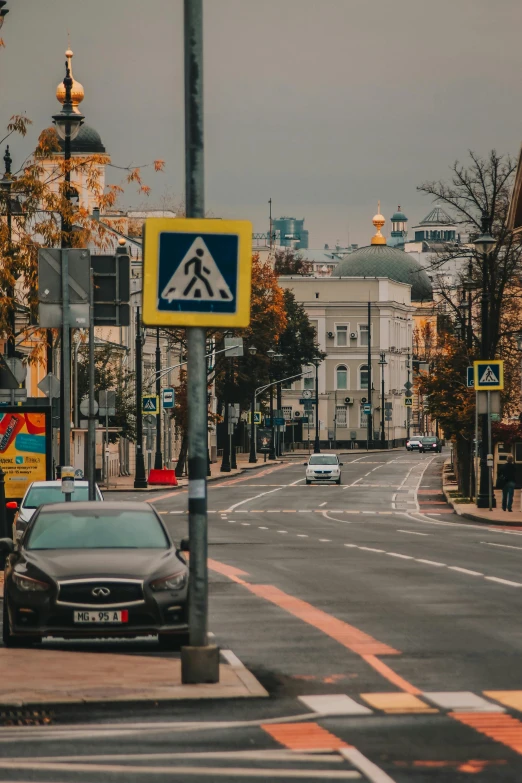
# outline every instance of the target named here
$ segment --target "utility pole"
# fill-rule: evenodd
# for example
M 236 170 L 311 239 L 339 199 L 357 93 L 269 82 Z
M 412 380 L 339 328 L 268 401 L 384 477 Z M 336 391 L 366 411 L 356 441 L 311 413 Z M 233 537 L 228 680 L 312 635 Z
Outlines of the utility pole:
M 94 330 L 94 283 L 93 268 L 90 269 L 89 328 L 89 406 L 88 429 L 88 468 L 87 472 L 89 481 L 89 500 L 96 500 L 96 431 L 95 408 L 95 347 L 94 343 L 95 339 Z
M 160 330 L 158 326 L 156 329 L 156 347 L 155 356 L 156 382 L 155 386 L 157 399 L 158 409 L 156 419 L 156 443 L 154 469 L 162 470 L 163 466 L 163 463 L 161 447 L 161 430 L 162 426 L 161 405 L 161 379 L 160 381 L 161 365 L 160 336 Z
M 368 401 L 370 404 L 370 412 L 367 416 L 367 448 L 369 448 L 373 439 L 373 406 L 372 389 L 373 385 L 372 380 L 372 367 L 371 344 L 371 301 L 368 301 L 368 327 L 367 332 L 368 336 L 367 343 L 367 355 L 368 377 Z
M 143 450 L 143 425 L 142 402 L 142 344 L 140 308 L 139 305 L 136 309 L 135 338 L 135 365 L 136 387 L 136 459 L 134 488 L 139 489 L 147 488 L 147 482 Z
M 408 382 L 407 389 L 409 395 L 410 393 L 410 389 L 409 385 L 410 381 L 411 365 L 411 355 L 408 349 L 406 369 L 407 367 L 407 384 Z M 407 416 L 406 418 L 407 428 L 407 439 L 409 440 L 410 436 L 411 418 L 411 406 L 407 406 L 406 412 Z
M 381 448 L 386 448 L 385 425 L 385 384 L 384 369 L 387 363 L 386 360 L 385 353 L 381 351 L 380 355 L 381 377 Z
M 207 564 L 208 542 L 207 507 L 207 427 L 208 417 L 206 355 L 206 332 L 204 327 L 187 327 L 187 344 L 188 364 L 187 391 L 190 404 L 188 410 L 189 480 L 188 502 L 190 547 L 191 553 L 189 564 L 190 574 L 189 608 L 190 626 L 190 646 L 182 649 L 181 658 L 183 683 L 219 682 L 219 652 L 216 646 L 208 644 L 208 568 Z M 185 169 L 186 213 L 188 218 L 205 218 L 204 187 L 203 77 L 203 15 L 202 0 L 184 0 L 184 61 L 185 83 Z

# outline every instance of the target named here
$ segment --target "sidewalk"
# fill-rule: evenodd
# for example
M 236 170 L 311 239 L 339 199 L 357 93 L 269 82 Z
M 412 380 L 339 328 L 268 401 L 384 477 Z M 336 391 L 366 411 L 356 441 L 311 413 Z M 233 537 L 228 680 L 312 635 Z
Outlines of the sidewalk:
M 522 530 L 522 490 L 515 490 L 513 506 L 513 510 L 511 513 L 502 510 L 502 490 L 495 490 L 494 494 L 496 501 L 496 507 L 491 510 L 477 507 L 475 503 L 465 503 L 457 502 L 449 493 L 457 491 L 457 484 L 447 480 L 447 474 L 443 473 L 443 492 L 448 502 L 453 508 L 457 515 L 467 519 L 491 525 L 498 525 L 520 527 Z
M 45 649 L 39 650 L 9 649 L 1 648 L 0 653 L 0 670 L 10 674 L 0 680 L 0 707 L 13 706 L 124 702 L 194 699 L 253 698 L 267 697 L 268 693 L 251 673 L 232 655 L 232 664 L 226 661 L 227 650 L 222 653 L 220 667 L 220 682 L 215 684 L 184 685 L 181 681 L 181 662 L 179 657 L 164 658 L 155 656 L 96 652 L 86 652 Z

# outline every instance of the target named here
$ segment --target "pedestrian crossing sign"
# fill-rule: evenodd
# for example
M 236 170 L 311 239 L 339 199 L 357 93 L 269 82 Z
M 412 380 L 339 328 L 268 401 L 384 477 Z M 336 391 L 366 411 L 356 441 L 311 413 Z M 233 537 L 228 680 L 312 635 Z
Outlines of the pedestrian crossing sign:
M 405 406 L 413 406 L 413 397 L 406 397 L 405 396 L 404 401 Z
M 489 391 L 500 390 L 504 389 L 504 381 L 503 360 L 480 360 L 474 362 L 474 386 L 475 390 Z
M 249 221 L 230 221 L 211 219 L 150 218 L 145 221 L 143 303 L 143 321 L 146 325 L 159 326 L 244 327 L 249 325 L 250 317 L 252 227 Z
M 261 425 L 262 423 L 262 416 L 261 411 L 255 411 L 254 414 L 254 424 L 257 425 Z M 249 411 L 248 418 L 248 423 L 250 424 L 252 423 L 251 418 L 252 415 Z
M 155 395 L 142 395 L 142 413 L 154 416 L 159 414 L 159 397 Z

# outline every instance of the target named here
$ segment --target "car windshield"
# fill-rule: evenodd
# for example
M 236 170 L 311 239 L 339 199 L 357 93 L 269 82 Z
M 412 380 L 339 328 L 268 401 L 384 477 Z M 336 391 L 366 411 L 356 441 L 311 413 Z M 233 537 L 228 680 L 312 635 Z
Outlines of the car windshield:
M 33 526 L 30 531 L 26 549 L 31 550 L 64 549 L 119 549 L 132 548 L 169 549 L 169 541 L 159 521 L 152 511 L 114 510 L 87 511 L 83 509 L 76 512 L 68 507 L 67 511 L 48 511 L 44 509 L 39 513 Z
M 434 443 L 437 441 L 436 437 L 426 437 L 422 439 L 424 443 Z
M 337 465 L 337 458 L 335 455 L 329 456 L 331 455 L 312 455 L 309 460 L 309 465 Z
M 37 486 L 30 489 L 23 503 L 24 508 L 35 509 L 44 504 L 51 504 L 65 502 L 65 495 L 61 490 L 61 486 Z M 88 492 L 88 487 L 76 485 L 74 491 L 71 495 L 71 501 L 89 501 Z

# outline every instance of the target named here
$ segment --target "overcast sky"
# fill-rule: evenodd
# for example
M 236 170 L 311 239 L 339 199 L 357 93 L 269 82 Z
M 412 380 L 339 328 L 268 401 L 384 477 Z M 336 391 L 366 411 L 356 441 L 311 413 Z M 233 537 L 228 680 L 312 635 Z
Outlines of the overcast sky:
M 452 160 L 465 158 L 468 148 L 485 155 L 492 148 L 518 156 L 522 133 L 521 45 L 522 0 L 319 0 L 204 0 L 205 74 L 206 205 L 216 216 L 250 218 L 256 231 L 268 230 L 268 199 L 272 197 L 274 215 L 305 217 L 312 248 L 349 240 L 367 245 L 374 230 L 370 223 L 379 199 L 387 219 L 400 203 L 414 226 L 430 209 L 430 202 L 415 189 L 423 180 L 445 177 Z M 64 75 L 64 54 L 70 30 L 74 76 L 85 86 L 84 115 L 100 133 L 114 164 L 142 164 L 161 157 L 166 161 L 166 173 L 146 177 L 153 189 L 149 205 L 158 205 L 165 193 L 176 203 L 184 192 L 182 0 L 8 0 L 9 13 L 1 33 L 7 47 L 0 51 L 0 122 L 3 127 L 12 114 L 25 112 L 34 121 L 29 139 L 11 141 L 14 163 L 26 155 L 59 107 L 53 93 Z M 130 187 L 121 203 L 126 206 L 143 202 Z M 118 181 L 118 172 L 111 172 L 108 181 Z

